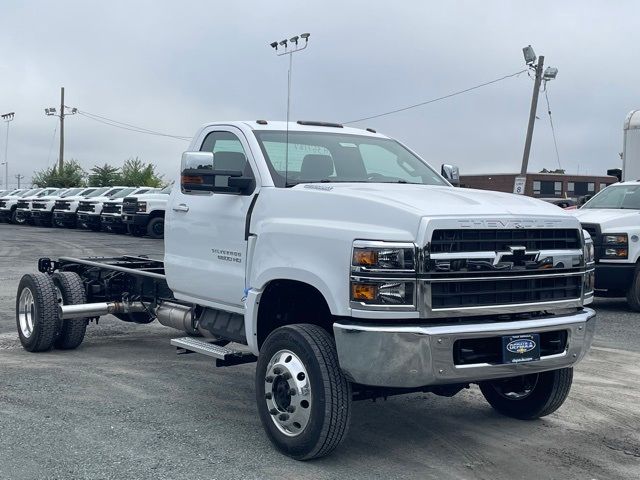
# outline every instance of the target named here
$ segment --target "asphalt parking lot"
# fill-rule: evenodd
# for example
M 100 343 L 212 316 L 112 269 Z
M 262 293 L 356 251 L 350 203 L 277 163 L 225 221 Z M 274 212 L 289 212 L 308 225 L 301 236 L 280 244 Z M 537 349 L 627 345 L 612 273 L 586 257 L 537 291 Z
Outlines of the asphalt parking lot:
M 475 386 L 451 399 L 423 393 L 391 398 L 386 401 L 355 403 L 350 434 L 341 448 L 330 457 L 306 463 L 296 462 L 275 452 L 264 435 L 254 406 L 253 365 L 216 369 L 209 359 L 196 355 L 177 356 L 168 341 L 177 333 L 160 325 L 130 325 L 107 316 L 89 328 L 85 341 L 76 351 L 29 354 L 20 347 L 15 330 L 15 292 L 21 275 L 35 270 L 38 257 L 115 255 L 122 254 L 162 254 L 162 241 L 103 233 L 0 225 L 0 479 L 142 478 L 205 479 L 241 478 L 316 479 L 426 478 L 451 479 L 640 479 L 640 315 L 629 311 L 623 299 L 596 300 L 598 327 L 593 351 L 576 369 L 572 392 L 561 410 L 539 421 L 523 422 L 502 417 L 492 411 Z

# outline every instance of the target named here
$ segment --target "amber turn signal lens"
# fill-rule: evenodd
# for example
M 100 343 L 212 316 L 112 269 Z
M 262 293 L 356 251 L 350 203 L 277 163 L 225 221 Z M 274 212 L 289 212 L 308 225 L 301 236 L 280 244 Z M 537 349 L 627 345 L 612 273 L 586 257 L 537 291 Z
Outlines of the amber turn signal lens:
M 372 301 L 376 299 L 378 287 L 376 285 L 368 284 L 352 284 L 352 300 L 359 301 Z
M 373 250 L 363 249 L 355 249 L 353 253 L 353 264 L 359 266 L 375 266 L 378 261 L 378 256 L 377 251 Z
M 181 175 L 181 180 L 182 184 L 203 184 L 204 182 L 202 177 L 200 176 L 187 176 L 183 175 L 182 177 Z

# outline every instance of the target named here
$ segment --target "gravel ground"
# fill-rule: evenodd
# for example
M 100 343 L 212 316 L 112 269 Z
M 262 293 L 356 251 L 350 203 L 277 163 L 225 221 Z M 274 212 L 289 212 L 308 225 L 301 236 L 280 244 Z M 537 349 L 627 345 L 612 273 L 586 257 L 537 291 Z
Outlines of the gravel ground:
M 151 478 L 158 479 L 287 478 L 367 479 L 376 478 L 497 479 L 640 479 L 640 336 L 636 327 L 640 315 L 630 312 L 622 299 L 597 300 L 598 326 L 595 344 L 589 356 L 576 368 L 572 391 L 564 406 L 556 413 L 539 421 L 523 422 L 501 417 L 490 409 L 475 386 L 450 399 L 427 394 L 393 397 L 386 401 L 355 403 L 350 434 L 341 448 L 330 457 L 306 463 L 295 462 L 275 452 L 264 435 L 255 409 L 253 381 L 254 364 L 216 370 L 210 359 L 197 355 L 176 356 L 168 341 L 176 333 L 159 325 L 133 326 L 107 316 L 89 329 L 85 342 L 76 351 L 30 354 L 21 349 L 15 331 L 14 311 L 16 286 L 22 273 L 34 271 L 38 257 L 78 256 L 162 253 L 162 241 L 89 232 L 0 225 L 0 479 Z

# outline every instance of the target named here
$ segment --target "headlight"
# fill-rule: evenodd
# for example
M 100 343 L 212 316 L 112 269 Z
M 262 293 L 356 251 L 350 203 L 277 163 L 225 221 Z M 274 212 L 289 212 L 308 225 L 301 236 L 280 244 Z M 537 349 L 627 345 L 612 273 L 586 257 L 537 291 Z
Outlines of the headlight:
M 360 279 L 351 281 L 351 301 L 369 305 L 394 306 L 410 306 L 414 305 L 414 298 L 415 282 L 411 281 L 406 282 L 401 280 L 379 281 L 371 279 Z
M 361 241 L 359 240 L 354 242 L 352 256 L 352 271 L 359 272 L 375 271 L 392 272 L 414 272 L 416 267 L 415 256 L 415 245 L 408 243 L 382 242 L 380 241 Z
M 608 233 L 602 235 L 603 258 L 614 259 L 628 259 L 628 235 L 625 233 Z
M 585 230 L 583 230 L 584 240 L 585 238 L 584 251 L 584 260 L 586 264 L 591 263 L 595 261 L 595 255 L 594 246 L 592 238 L 589 233 Z
M 137 202 L 137 212 L 146 212 L 147 207 L 147 203 L 145 202 Z

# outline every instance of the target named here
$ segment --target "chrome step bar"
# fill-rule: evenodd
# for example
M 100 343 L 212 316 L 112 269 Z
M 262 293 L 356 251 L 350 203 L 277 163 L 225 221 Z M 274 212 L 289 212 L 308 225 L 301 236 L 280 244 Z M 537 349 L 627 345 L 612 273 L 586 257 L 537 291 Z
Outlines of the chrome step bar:
M 258 358 L 251 353 L 222 346 L 216 344 L 190 337 L 171 338 L 170 344 L 177 347 L 177 354 L 198 353 L 215 358 L 217 366 L 227 366 L 255 362 Z

